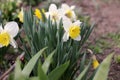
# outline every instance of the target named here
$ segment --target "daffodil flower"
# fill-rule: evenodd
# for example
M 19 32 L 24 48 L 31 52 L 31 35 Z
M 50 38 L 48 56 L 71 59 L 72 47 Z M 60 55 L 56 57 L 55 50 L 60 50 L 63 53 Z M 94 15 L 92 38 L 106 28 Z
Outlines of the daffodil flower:
M 81 22 L 78 20 L 73 23 L 70 19 L 66 18 L 64 19 L 63 20 L 63 25 L 65 32 L 63 36 L 63 41 L 66 42 L 69 38 L 69 37 L 75 40 L 80 41 L 81 40 L 80 31 L 81 30 L 80 26 Z
M 18 15 L 18 17 L 21 23 L 22 22 L 23 24 L 23 19 L 24 15 L 23 8 L 21 8 L 21 10 Z
M 77 20 L 76 19 L 76 16 L 74 11 L 73 11 L 75 7 L 76 6 L 71 6 L 71 7 L 66 4 L 62 4 L 61 8 L 63 12 L 64 15 L 73 21 Z
M 15 48 L 17 48 L 17 44 L 15 40 L 14 41 L 14 37 L 18 34 L 19 28 L 17 23 L 13 21 L 12 22 L 8 22 L 4 27 L 4 30 L 1 24 L 0 27 L 0 47 L 2 47 L 6 46 L 6 47 L 10 44 Z
M 50 19 L 53 21 L 59 22 L 62 16 L 62 13 L 59 8 L 58 10 L 57 7 L 55 4 L 51 4 L 49 8 L 49 11 L 45 13 L 47 18 L 49 18 L 50 15 Z
M 40 10 L 39 9 L 35 9 L 35 12 L 34 13 L 37 18 L 41 20 L 43 20 L 42 14 Z M 42 9 L 42 12 L 45 13 L 44 9 Z

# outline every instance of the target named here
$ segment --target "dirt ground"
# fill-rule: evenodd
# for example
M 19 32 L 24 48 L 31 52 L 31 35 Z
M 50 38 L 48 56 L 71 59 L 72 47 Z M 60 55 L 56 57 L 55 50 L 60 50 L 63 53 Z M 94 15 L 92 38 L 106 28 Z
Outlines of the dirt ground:
M 91 22 L 95 22 L 97 24 L 94 29 L 89 39 L 92 45 L 93 45 L 97 44 L 94 42 L 98 39 L 102 38 L 104 35 L 106 38 L 105 37 L 106 42 L 108 42 L 112 44 L 113 43 L 111 39 L 107 37 L 107 35 L 108 34 L 112 34 L 120 32 L 120 1 L 118 0 L 77 0 L 79 1 L 64 0 L 63 2 L 69 3 L 69 5 L 73 5 L 76 4 L 77 11 L 81 11 L 82 14 L 89 15 L 91 18 Z M 109 76 L 108 80 L 120 80 L 120 64 L 116 63 L 113 58 L 112 63 L 110 69 Z M 104 49 L 102 54 L 98 54 L 96 55 L 98 60 L 99 60 L 100 63 L 108 54 L 113 53 L 116 55 L 120 55 L 120 47 L 118 47 L 115 45 L 111 47 L 110 48 Z

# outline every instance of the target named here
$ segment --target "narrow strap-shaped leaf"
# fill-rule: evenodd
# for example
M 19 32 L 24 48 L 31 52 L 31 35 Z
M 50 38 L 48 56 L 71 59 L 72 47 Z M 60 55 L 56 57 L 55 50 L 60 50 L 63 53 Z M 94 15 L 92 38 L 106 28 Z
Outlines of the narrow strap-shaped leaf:
M 39 78 L 37 77 L 32 77 L 28 80 L 39 80 Z
M 36 55 L 32 57 L 28 63 L 24 68 L 22 72 L 24 75 L 29 76 L 37 61 L 41 54 L 45 51 L 46 47 L 42 49 L 36 54 Z
M 94 72 L 92 74 L 88 79 L 88 80 L 92 80 L 94 77 L 98 69 L 97 67 Z
M 94 22 L 88 30 L 85 37 L 85 41 L 88 39 L 90 34 L 95 26 L 95 24 Z
M 15 67 L 14 80 L 27 80 L 28 77 L 22 74 L 21 65 L 21 63 L 18 57 L 15 65 Z
M 38 68 L 38 74 L 39 80 L 48 80 L 48 77 L 43 70 L 41 63 L 39 63 Z
M 15 80 L 14 77 L 14 73 L 10 73 L 12 74 L 9 74 L 8 79 L 9 80 Z
M 82 79 L 88 71 L 91 64 L 91 60 L 88 65 L 82 72 L 83 73 L 78 74 L 80 75 L 74 80 L 82 80 Z
M 51 61 L 52 58 L 55 52 L 55 49 L 45 60 L 45 61 L 42 66 L 42 68 L 45 74 L 46 74 L 50 65 Z
M 16 63 L 15 67 L 15 71 L 14 75 L 15 73 L 14 80 L 20 80 L 20 77 L 24 76 L 22 75 L 21 64 L 21 63 L 18 57 Z
M 48 75 L 49 80 L 59 80 L 59 79 L 61 76 L 65 71 L 69 65 L 69 61 L 65 63 L 56 68 L 50 73 Z
M 113 54 L 111 54 L 106 57 L 108 58 L 105 58 L 98 68 L 98 69 L 95 76 L 94 76 L 93 80 L 107 80 L 107 76 L 108 74 L 111 61 Z
M 80 66 L 80 71 L 81 73 L 84 69 L 84 66 L 86 57 L 86 53 L 84 53 L 84 54 L 81 61 Z

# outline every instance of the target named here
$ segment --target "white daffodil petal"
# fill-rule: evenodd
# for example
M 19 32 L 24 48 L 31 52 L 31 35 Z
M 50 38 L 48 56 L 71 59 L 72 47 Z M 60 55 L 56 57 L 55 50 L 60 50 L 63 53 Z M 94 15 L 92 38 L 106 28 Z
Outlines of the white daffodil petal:
M 64 16 L 63 9 L 58 9 L 58 16 L 61 18 Z
M 2 48 L 3 47 L 0 43 L 0 48 Z
M 74 11 L 72 11 L 72 17 L 75 22 L 76 20 L 76 15 Z
M 70 6 L 71 10 L 75 9 L 75 6 L 71 6 L 71 8 Z
M 63 36 L 63 42 L 65 42 L 69 39 L 69 35 L 66 31 Z
M 78 20 L 73 23 L 73 24 L 77 26 L 80 26 L 82 22 L 79 21 L 81 20 Z
M 50 15 L 49 12 L 46 12 L 45 15 L 47 19 L 48 19 Z
M 49 12 L 55 12 L 57 10 L 57 6 L 55 4 L 51 4 L 49 8 Z
M 74 38 L 74 40 L 79 41 L 81 40 L 81 36 L 79 35 L 78 37 Z
M 2 25 L 0 25 L 0 32 L 4 31 L 3 30 Z
M 16 42 L 12 37 L 11 40 L 10 44 L 15 48 L 17 48 L 18 47 Z
M 16 22 L 12 21 L 13 22 L 9 22 L 5 25 L 4 30 L 8 32 L 9 33 L 11 37 L 15 37 L 18 33 L 19 29 L 18 24 Z
M 64 5 L 63 3 L 61 7 L 65 10 L 69 10 L 71 8 L 66 4 L 64 2 Z
M 70 25 L 72 25 L 72 23 L 70 19 L 66 17 L 63 17 L 63 26 L 66 32 L 67 30 L 68 32 Z

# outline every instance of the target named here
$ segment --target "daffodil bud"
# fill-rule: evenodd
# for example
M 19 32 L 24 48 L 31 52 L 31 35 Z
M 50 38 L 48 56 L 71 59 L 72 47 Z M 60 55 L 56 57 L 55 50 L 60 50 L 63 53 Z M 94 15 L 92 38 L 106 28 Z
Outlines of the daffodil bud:
M 94 56 L 93 54 L 92 58 L 93 60 L 92 64 L 94 69 L 96 69 L 99 65 L 98 59 L 97 61 L 95 54 Z

